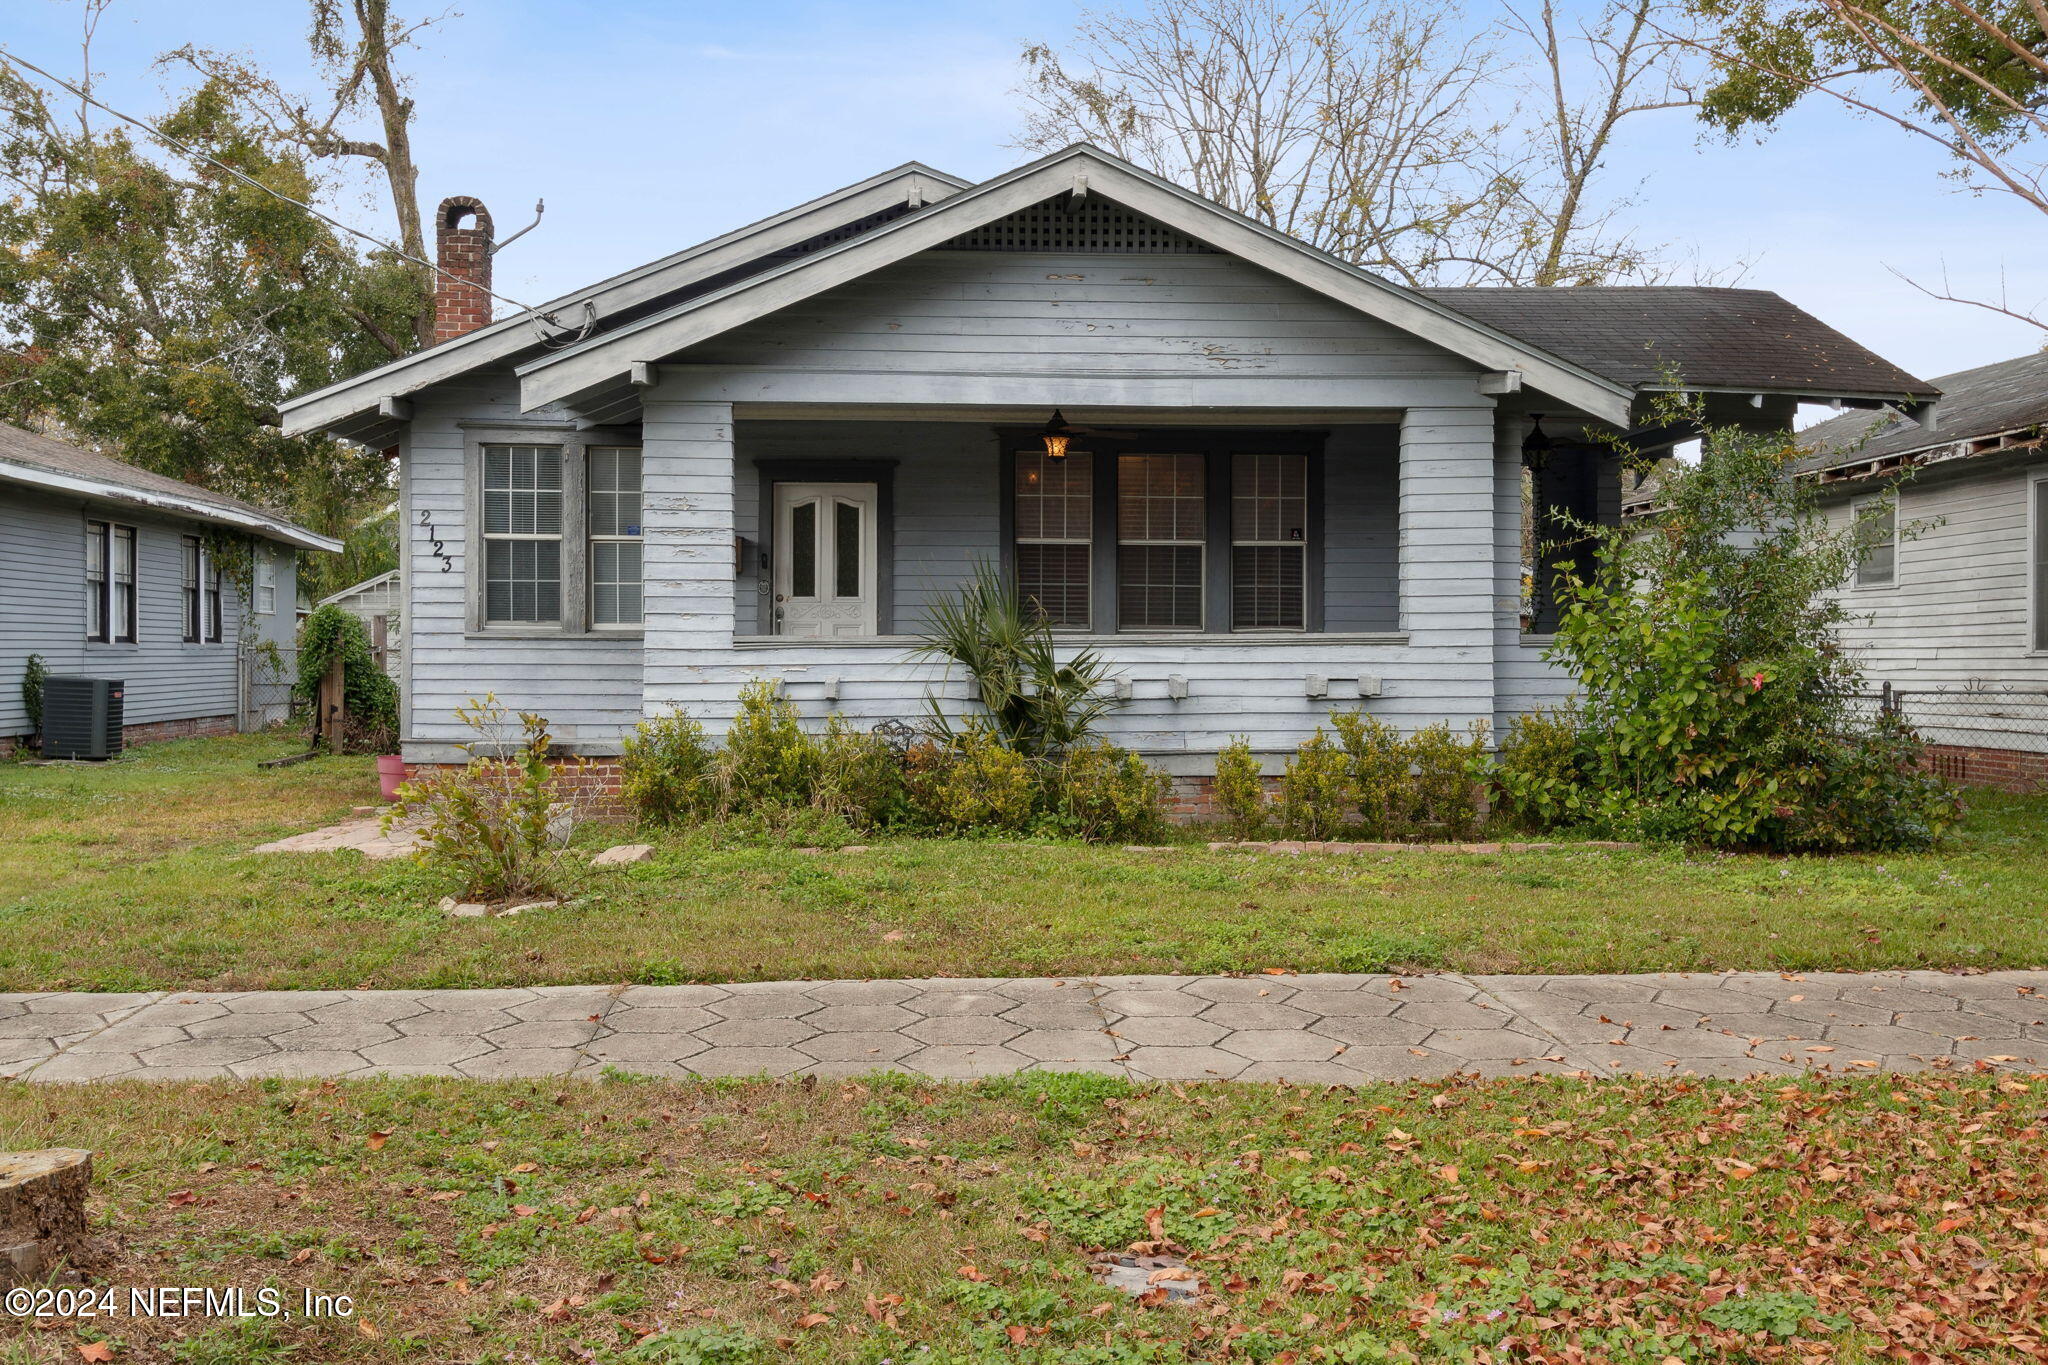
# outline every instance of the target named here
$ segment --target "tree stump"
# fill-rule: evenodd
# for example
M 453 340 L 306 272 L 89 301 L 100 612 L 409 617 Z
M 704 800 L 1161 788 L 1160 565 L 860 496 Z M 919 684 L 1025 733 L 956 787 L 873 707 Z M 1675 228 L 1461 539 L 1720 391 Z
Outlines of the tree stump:
M 87 1251 L 85 1204 L 91 1176 L 91 1152 L 83 1149 L 54 1148 L 23 1152 L 0 1152 L 0 1289 L 46 1280 L 61 1263 L 76 1263 Z

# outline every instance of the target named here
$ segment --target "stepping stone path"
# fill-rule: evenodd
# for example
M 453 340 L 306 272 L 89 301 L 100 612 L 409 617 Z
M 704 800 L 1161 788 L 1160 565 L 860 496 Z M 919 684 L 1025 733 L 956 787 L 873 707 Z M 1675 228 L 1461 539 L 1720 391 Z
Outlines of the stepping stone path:
M 484 1077 L 595 1075 L 606 1068 L 671 1077 L 803 1074 L 836 1077 L 887 1069 L 951 1081 L 1033 1070 L 1091 1071 L 1137 1079 L 1353 1083 L 1369 1080 L 1546 1073 L 1744 1076 L 1976 1067 L 2048 1071 L 2048 972 L 2007 971 L 1961 976 L 1932 972 L 1853 974 L 1658 974 L 1619 976 L 1301 975 L 824 981 L 664 986 L 573 986 L 487 990 L 0 995 L 0 1076 L 53 1081 L 445 1074 Z
M 381 826 L 381 817 L 355 819 L 288 837 L 258 846 L 251 851 L 258 853 L 298 853 L 355 850 L 372 859 L 381 860 L 409 855 L 419 847 L 420 837 L 416 829 L 396 825 L 387 835 Z

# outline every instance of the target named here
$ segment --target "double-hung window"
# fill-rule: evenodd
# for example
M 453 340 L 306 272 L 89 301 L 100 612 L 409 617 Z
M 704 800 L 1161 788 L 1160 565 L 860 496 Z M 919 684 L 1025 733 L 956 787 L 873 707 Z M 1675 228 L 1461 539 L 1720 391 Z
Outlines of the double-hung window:
M 2031 582 L 2032 607 L 2031 649 L 2048 653 L 2048 476 L 2034 480 L 2029 486 L 2031 509 Z
M 1015 559 L 1018 594 L 1023 602 L 1056 629 L 1086 631 L 1091 623 L 1091 561 L 1093 538 L 1093 456 L 1080 451 L 1058 460 L 1026 450 L 1015 457 Z
M 276 579 L 276 564 L 270 552 L 259 549 L 255 554 L 253 591 L 254 598 L 253 609 L 258 615 L 275 615 L 277 594 Z
M 1117 461 L 1117 615 L 1120 630 L 1197 631 L 1203 629 L 1207 524 L 1205 460 L 1201 454 L 1121 454 Z
M 506 444 L 483 447 L 484 620 L 488 623 L 553 623 L 561 620 L 563 552 L 563 451 L 555 446 Z
M 223 637 L 223 609 L 221 571 L 199 537 L 187 535 L 181 539 L 183 640 L 188 643 L 219 643 Z
M 1855 584 L 1860 587 L 1890 586 L 1896 582 L 1897 503 L 1895 493 L 1891 496 L 1856 499 L 1851 506 L 1851 514 L 1855 518 L 1854 535 L 1858 555 L 1854 575 Z
M 138 615 L 137 598 L 137 529 L 101 521 L 86 522 L 86 563 L 87 639 L 95 642 L 132 643 L 137 640 Z
M 1296 453 L 1236 453 L 1232 459 L 1232 500 L 1231 557 L 1233 629 L 1241 630 L 1302 630 L 1307 618 L 1307 457 Z
M 642 588 L 643 545 L 641 519 L 641 451 L 633 446 L 592 446 L 587 451 L 586 507 L 591 626 L 639 626 L 643 619 Z

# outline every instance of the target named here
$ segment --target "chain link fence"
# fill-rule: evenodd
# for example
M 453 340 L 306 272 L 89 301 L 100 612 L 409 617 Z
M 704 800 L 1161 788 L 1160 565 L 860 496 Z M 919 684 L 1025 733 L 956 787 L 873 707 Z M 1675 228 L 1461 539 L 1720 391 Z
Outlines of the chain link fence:
M 1936 772 L 1956 782 L 2025 791 L 2048 791 L 2048 687 L 1977 685 L 1933 688 L 1901 687 L 1886 683 L 1873 699 L 1877 707 L 1912 724 L 1929 750 L 1929 762 Z
M 239 655 L 239 701 L 238 728 L 245 732 L 264 729 L 292 720 L 296 707 L 292 694 L 297 675 L 297 650 L 292 647 L 244 644 Z

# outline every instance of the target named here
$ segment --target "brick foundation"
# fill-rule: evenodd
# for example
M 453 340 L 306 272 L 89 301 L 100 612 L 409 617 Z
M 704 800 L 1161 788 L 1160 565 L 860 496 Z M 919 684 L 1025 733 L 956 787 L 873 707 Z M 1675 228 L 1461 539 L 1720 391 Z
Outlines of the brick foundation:
M 602 820 L 626 819 L 630 814 L 621 799 L 622 770 L 615 758 L 594 759 L 580 771 L 568 762 L 556 765 L 557 780 L 578 790 L 588 801 L 590 818 Z M 419 763 L 408 762 L 404 771 L 407 779 L 462 771 L 466 765 L 457 763 Z
M 223 715 L 133 724 L 122 727 L 124 746 L 195 737 L 220 737 L 237 733 L 236 716 Z
M 1967 746 L 1927 745 L 1925 752 L 1926 766 L 1936 774 L 1959 785 L 2025 794 L 2048 792 L 2048 753 Z

